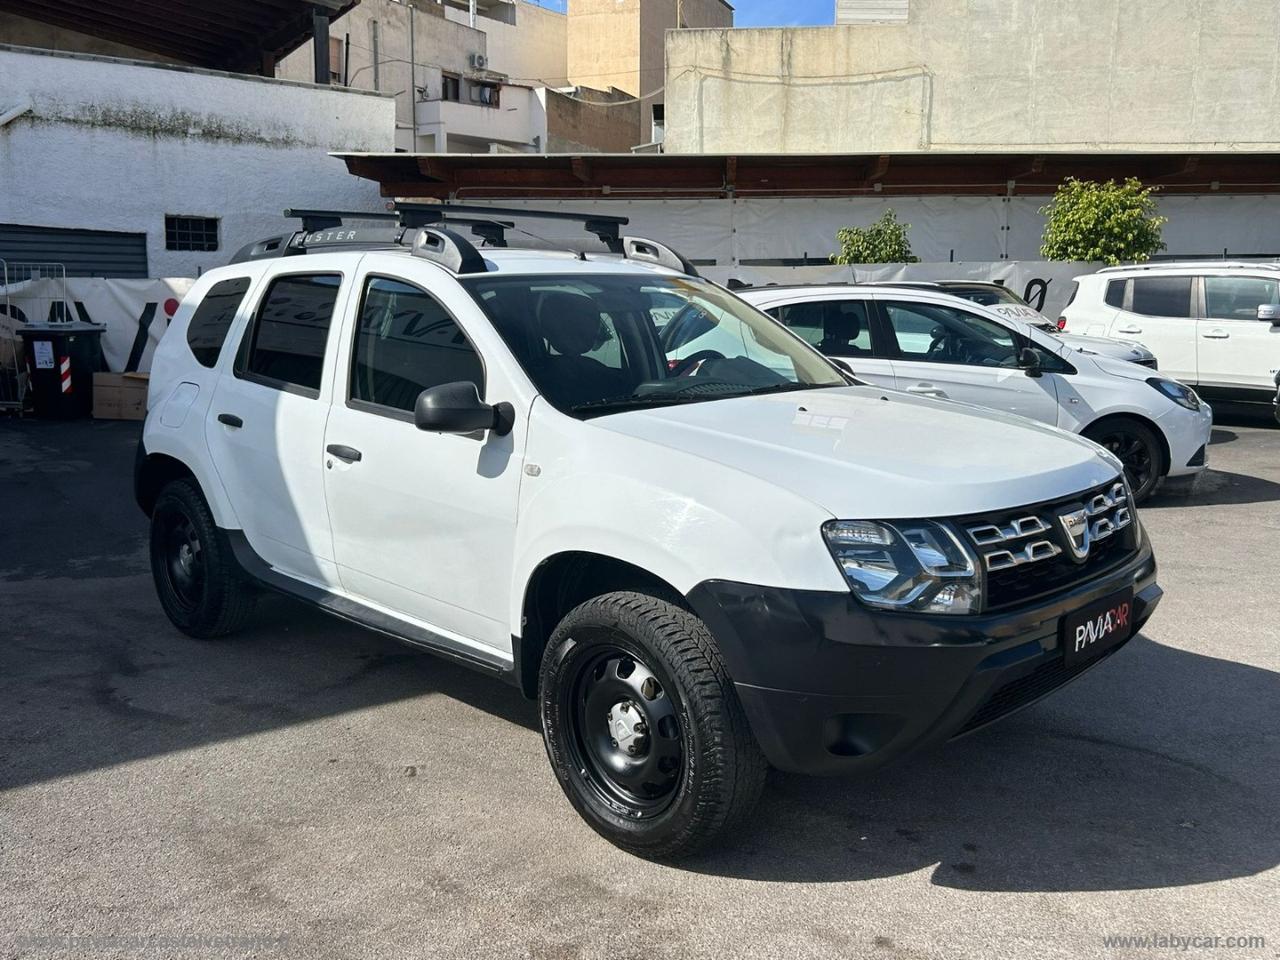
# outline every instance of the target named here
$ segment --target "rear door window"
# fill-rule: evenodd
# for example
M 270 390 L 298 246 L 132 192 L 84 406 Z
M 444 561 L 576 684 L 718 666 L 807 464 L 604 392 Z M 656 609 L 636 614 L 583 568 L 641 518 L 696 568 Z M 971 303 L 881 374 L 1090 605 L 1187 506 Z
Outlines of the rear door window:
M 318 397 L 330 325 L 342 280 L 339 274 L 284 275 L 272 281 L 260 303 L 253 322 L 242 343 L 241 355 L 237 359 L 236 375 L 276 388 Z
M 201 365 L 211 368 L 216 365 L 221 349 L 240 306 L 250 286 L 250 280 L 246 276 L 216 282 L 209 290 L 193 314 L 187 329 L 187 341 L 192 353 Z
M 1191 317 L 1191 300 L 1192 278 L 1188 276 L 1145 276 L 1132 278 L 1132 299 L 1131 312 L 1154 317 L 1187 318 Z

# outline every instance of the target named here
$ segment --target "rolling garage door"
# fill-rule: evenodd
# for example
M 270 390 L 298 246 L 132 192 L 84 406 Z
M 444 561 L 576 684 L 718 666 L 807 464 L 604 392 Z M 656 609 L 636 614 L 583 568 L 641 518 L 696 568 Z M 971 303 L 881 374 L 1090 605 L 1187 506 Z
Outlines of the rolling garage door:
M 50 262 L 64 264 L 67 276 L 83 276 L 134 278 L 148 278 L 148 266 L 145 233 L 134 233 L 65 229 L 0 223 L 0 260 L 15 262 Z

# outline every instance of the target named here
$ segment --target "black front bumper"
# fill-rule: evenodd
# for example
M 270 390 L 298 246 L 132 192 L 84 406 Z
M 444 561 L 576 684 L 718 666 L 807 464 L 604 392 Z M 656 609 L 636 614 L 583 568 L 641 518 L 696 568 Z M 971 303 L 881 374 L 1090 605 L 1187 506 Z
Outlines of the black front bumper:
M 1150 618 L 1162 595 L 1151 550 L 1146 544 L 1134 558 L 1107 574 L 1047 601 L 1004 612 L 972 617 L 928 616 L 872 611 L 848 593 L 786 590 L 725 581 L 705 581 L 689 592 L 688 601 L 714 634 L 756 737 L 771 764 L 783 770 L 815 774 L 851 773 L 873 767 L 911 751 L 968 733 L 1039 699 L 1113 654 L 1119 646 L 1078 668 L 1066 669 L 1058 635 L 1061 618 L 1129 585 L 1134 586 L 1134 633 Z

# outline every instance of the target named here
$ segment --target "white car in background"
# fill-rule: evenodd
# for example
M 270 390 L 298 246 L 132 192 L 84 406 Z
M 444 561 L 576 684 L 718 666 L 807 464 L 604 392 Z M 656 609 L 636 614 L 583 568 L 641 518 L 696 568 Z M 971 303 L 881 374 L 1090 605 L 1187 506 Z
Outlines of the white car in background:
M 1074 349 L 1135 363 L 1154 369 L 1158 368 L 1157 356 L 1143 344 L 1130 339 L 1064 332 L 1058 323 L 1052 321 L 1002 284 L 993 282 L 992 281 L 906 281 L 884 285 L 934 289 L 988 307 L 998 313 L 1024 322 L 1054 336 Z
M 1274 397 L 1275 377 L 1280 371 L 1280 262 L 1191 261 L 1154 263 L 1112 268 L 1076 278 L 1076 288 L 1062 314 L 1065 328 L 1077 334 L 1138 336 L 1160 356 L 1163 370 L 1215 401 L 1269 404 Z
M 859 379 L 914 394 L 963 401 L 1035 419 L 1087 437 L 1112 451 L 1124 464 L 1129 481 L 1139 501 L 1151 495 L 1165 477 L 1189 476 L 1205 469 L 1213 414 L 1192 389 L 1136 364 L 1075 350 L 1035 325 L 940 291 L 912 286 L 834 285 L 743 289 L 737 295 L 777 319 L 824 354 L 844 362 Z M 687 313 L 674 317 L 662 335 L 668 355 L 685 357 L 718 349 L 710 317 Z

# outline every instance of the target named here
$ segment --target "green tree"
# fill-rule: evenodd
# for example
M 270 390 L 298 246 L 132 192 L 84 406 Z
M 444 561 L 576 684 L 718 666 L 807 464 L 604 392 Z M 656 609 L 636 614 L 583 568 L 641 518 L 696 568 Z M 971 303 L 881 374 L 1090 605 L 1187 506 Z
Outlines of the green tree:
M 909 224 L 900 223 L 892 209 L 888 209 L 877 221 L 866 227 L 851 227 L 840 229 L 836 236 L 841 249 L 830 257 L 832 264 L 906 263 L 919 261 L 912 253 L 908 237 Z
M 1157 205 L 1152 195 L 1159 187 L 1145 187 L 1137 178 L 1129 178 L 1119 185 L 1112 179 L 1104 183 L 1068 178 L 1058 189 L 1051 203 L 1039 210 L 1047 219 L 1041 250 L 1042 256 L 1051 261 L 1103 262 L 1109 265 L 1146 261 L 1166 246 L 1161 238 L 1161 228 L 1168 219 L 1156 215 Z

